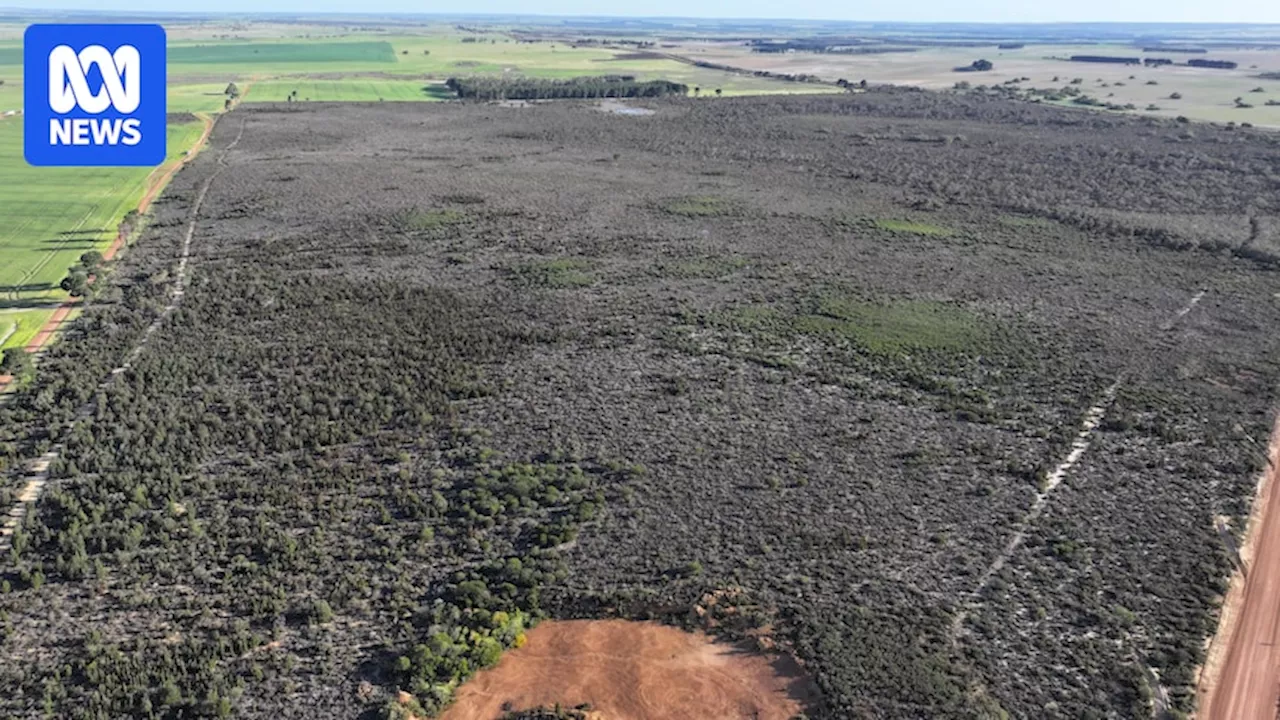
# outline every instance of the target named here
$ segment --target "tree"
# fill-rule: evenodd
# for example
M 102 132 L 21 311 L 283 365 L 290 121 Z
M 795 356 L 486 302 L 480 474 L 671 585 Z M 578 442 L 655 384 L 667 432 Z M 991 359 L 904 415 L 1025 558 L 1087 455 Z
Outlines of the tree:
M 309 621 L 320 624 L 327 624 L 333 620 L 334 614 L 330 605 L 325 599 L 318 599 L 312 605 L 309 612 Z
M 27 374 L 33 367 L 33 361 L 30 354 L 23 348 L 11 348 L 3 352 L 3 357 L 0 361 L 0 374 L 7 374 L 16 377 L 21 377 Z
M 719 98 L 722 94 L 722 89 L 720 88 L 716 88 L 715 91 L 715 95 Z
M 95 250 L 91 250 L 82 254 L 79 259 L 81 266 L 90 271 L 98 268 L 102 263 L 104 259 L 102 253 Z
M 82 297 L 88 292 L 88 278 L 86 273 L 80 268 L 73 268 L 67 276 L 61 281 L 60 286 L 63 290 L 68 292 L 73 297 Z
M 233 82 L 228 85 L 224 91 L 224 94 L 231 98 L 238 98 L 240 95 L 240 91 L 237 85 Z

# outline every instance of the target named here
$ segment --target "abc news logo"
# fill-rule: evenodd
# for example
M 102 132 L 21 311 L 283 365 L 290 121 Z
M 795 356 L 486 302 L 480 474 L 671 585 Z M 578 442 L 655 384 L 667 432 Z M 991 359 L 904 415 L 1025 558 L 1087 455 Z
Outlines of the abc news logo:
M 121 45 L 113 54 L 101 45 L 88 46 L 78 53 L 67 45 L 60 45 L 49 53 L 49 104 L 54 113 L 69 114 L 78 108 L 85 113 L 98 114 L 112 107 L 118 112 L 126 114 L 134 112 L 140 104 L 140 54 L 133 45 Z M 138 118 L 121 119 L 77 118 L 73 119 L 51 119 L 49 127 L 50 144 L 99 145 L 136 145 L 142 140 Z M 91 92 L 86 72 L 96 67 L 102 75 L 101 89 L 97 93 Z
M 165 157 L 165 34 L 159 25 L 45 25 L 30 25 L 24 37 L 25 120 L 24 152 L 31 165 L 68 166 L 159 165 Z

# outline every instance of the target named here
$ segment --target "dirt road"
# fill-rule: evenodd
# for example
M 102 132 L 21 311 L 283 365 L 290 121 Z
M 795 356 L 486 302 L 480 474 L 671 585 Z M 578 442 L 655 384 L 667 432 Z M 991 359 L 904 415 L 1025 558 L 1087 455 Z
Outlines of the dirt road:
M 1245 554 L 1254 556 L 1249 564 L 1242 597 L 1237 607 L 1223 608 L 1224 626 L 1219 632 L 1230 634 L 1224 662 L 1215 677 L 1211 666 L 1201 684 L 1201 711 L 1198 716 L 1205 720 L 1274 720 L 1277 716 L 1277 702 L 1280 698 L 1280 559 L 1280 485 L 1277 481 L 1277 466 L 1280 462 L 1280 419 L 1271 437 L 1267 475 L 1262 485 L 1264 512 L 1249 532 Z
M 508 710 L 559 704 L 565 708 L 588 702 L 598 716 L 612 720 L 682 720 L 686 718 L 789 720 L 798 714 L 812 689 L 790 661 L 747 652 L 700 634 L 652 623 L 617 620 L 594 621 L 544 622 L 530 632 L 525 647 L 507 652 L 497 666 L 481 672 L 459 688 L 454 704 L 441 716 L 441 720 L 492 720 Z

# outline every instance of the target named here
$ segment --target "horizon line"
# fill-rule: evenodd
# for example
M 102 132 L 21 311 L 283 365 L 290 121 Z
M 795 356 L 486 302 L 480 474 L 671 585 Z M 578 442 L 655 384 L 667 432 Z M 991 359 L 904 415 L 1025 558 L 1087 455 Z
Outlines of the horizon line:
M 486 12 L 416 12 L 386 11 L 356 12 L 325 10 L 271 10 L 233 11 L 211 10 L 194 11 L 188 10 L 132 10 L 58 9 L 6 5 L 0 7 L 0 18 L 8 13 L 19 12 L 40 15 L 141 16 L 158 18 L 287 17 L 293 18 L 334 17 L 371 19 L 384 18 L 475 18 L 479 19 L 524 18 L 546 18 L 568 20 L 624 20 L 742 22 L 782 22 L 824 24 L 980 26 L 1135 26 L 1224 27 L 1240 26 L 1257 27 L 1280 27 L 1280 22 L 1224 21 L 1055 20 L 1049 21 L 867 20 L 824 18 L 675 16 L 667 15 L 629 15 Z

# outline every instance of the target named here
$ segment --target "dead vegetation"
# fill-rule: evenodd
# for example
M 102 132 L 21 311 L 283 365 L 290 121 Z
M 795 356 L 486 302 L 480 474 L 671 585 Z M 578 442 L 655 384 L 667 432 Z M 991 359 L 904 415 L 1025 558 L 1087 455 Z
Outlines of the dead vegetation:
M 1275 271 L 1263 243 L 1275 225 L 1277 139 L 1264 134 L 1104 116 L 972 96 L 873 91 L 854 96 L 657 101 L 642 124 L 575 103 L 534 105 L 517 115 L 483 105 L 240 107 L 246 132 L 206 197 L 185 301 L 109 391 L 96 390 L 164 305 L 193 192 L 215 168 L 209 152 L 181 173 L 157 207 L 156 218 L 67 339 L 43 360 L 36 382 L 0 411 L 6 504 L 20 486 L 20 467 L 57 440 L 68 448 L 3 569 L 0 713 L 17 717 L 280 717 L 347 716 L 399 707 L 401 690 L 424 712 L 443 707 L 460 682 L 513 646 L 538 617 L 689 615 L 710 591 L 736 586 L 813 674 L 822 692 L 813 717 L 1118 717 L 1146 713 L 1153 667 L 1177 711 L 1191 710 L 1193 676 L 1230 566 L 1212 518 L 1244 515 L 1260 460 L 1248 439 L 1266 438 L 1277 378 Z M 1127 379 L 1091 447 L 950 642 L 951 620 L 1069 445 L 1083 414 L 1121 372 Z M 1163 323 L 1201 288 L 1206 299 L 1173 331 Z M 224 122 L 213 135 L 214 151 L 232 141 Z M 1222 217 L 1220 240 L 1199 232 Z M 89 419 L 64 429 L 86 403 Z

